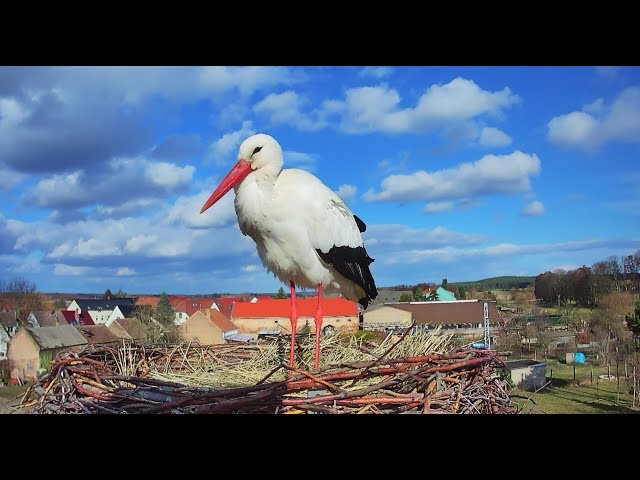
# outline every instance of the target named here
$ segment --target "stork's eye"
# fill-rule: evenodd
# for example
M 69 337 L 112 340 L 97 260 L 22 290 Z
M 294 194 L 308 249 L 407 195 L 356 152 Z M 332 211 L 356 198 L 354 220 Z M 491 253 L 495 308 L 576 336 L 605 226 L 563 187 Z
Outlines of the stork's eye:
M 262 147 L 263 146 L 260 146 L 255 148 L 252 154 L 252 156 L 261 151 Z

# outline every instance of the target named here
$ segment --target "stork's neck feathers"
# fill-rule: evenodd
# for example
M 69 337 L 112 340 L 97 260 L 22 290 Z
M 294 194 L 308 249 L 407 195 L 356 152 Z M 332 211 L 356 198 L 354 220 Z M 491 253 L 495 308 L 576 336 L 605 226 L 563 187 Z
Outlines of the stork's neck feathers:
M 249 235 L 253 237 L 252 233 L 256 231 L 260 231 L 262 225 L 265 225 L 264 219 L 269 217 L 271 212 L 271 206 L 275 184 L 281 171 L 281 167 L 276 165 L 266 165 L 250 173 L 236 188 L 236 195 L 234 203 L 241 231 L 245 234 Z

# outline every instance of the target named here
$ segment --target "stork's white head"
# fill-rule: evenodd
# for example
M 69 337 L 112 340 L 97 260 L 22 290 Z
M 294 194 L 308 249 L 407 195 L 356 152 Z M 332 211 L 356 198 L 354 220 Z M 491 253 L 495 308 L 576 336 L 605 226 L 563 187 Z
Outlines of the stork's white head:
M 243 160 L 247 161 L 251 163 L 251 169 L 254 170 L 267 166 L 274 168 L 281 168 L 283 163 L 283 156 L 282 149 L 278 142 L 271 136 L 266 134 L 255 134 L 244 140 L 240 146 L 238 156 L 238 161 Z
M 201 209 L 200 213 L 202 213 L 224 196 L 227 192 L 254 171 L 261 169 L 269 169 L 279 171 L 282 167 L 283 161 L 282 149 L 278 142 L 272 137 L 266 134 L 256 134 L 244 140 L 240 146 L 238 156 L 238 162 L 224 178 Z

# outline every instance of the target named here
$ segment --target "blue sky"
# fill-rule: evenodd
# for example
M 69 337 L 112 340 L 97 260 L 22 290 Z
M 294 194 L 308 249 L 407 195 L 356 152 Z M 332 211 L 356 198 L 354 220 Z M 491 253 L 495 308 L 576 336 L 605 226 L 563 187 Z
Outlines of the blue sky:
M 251 239 L 240 234 L 233 208 L 233 191 L 201 216 L 198 210 L 236 160 L 238 145 L 250 134 L 261 132 L 273 135 L 284 149 L 285 167 L 307 168 L 340 195 L 369 228 L 363 235 L 368 252 L 375 260 L 371 267 L 377 286 L 480 279 L 500 275 L 536 275 L 547 270 L 590 265 L 611 255 L 629 255 L 640 248 L 640 67 L 298 67 L 270 66 L 264 67 L 0 67 L 0 280 L 20 276 L 34 282 L 41 292 L 100 292 L 122 289 L 129 293 L 276 292 L 282 284 L 263 268 Z

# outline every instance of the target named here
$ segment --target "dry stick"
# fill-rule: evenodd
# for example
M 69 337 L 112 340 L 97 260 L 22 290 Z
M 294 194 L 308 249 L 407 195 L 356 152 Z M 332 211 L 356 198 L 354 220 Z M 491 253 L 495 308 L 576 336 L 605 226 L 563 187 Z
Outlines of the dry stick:
M 318 383 L 325 386 L 330 390 L 335 392 L 335 391 L 343 393 L 347 393 L 343 389 L 331 383 L 320 378 L 315 376 L 309 372 L 299 369 L 295 367 L 292 367 L 285 365 L 285 368 L 294 372 L 301 374 Z
M 410 330 L 416 325 L 416 321 L 414 320 L 410 327 L 408 327 L 402 335 L 400 339 L 392 345 L 378 358 L 372 362 L 369 366 L 365 368 L 363 372 L 361 372 L 361 376 L 354 378 L 350 385 L 346 388 L 353 386 L 360 378 L 366 374 L 368 370 L 374 366 L 379 362 L 387 355 L 401 342 L 402 342 Z
M 269 373 L 256 383 L 255 386 L 258 386 L 262 384 L 279 370 L 286 367 L 286 365 L 284 364 L 280 364 L 272 369 Z
M 394 368 L 400 373 L 404 375 L 407 375 L 421 382 L 425 379 L 420 377 L 409 371 L 404 370 L 400 367 L 396 367 L 394 363 L 390 363 L 390 365 Z M 359 349 L 365 353 L 366 353 L 376 358 L 376 355 L 359 345 Z M 405 370 L 408 366 L 404 366 Z

